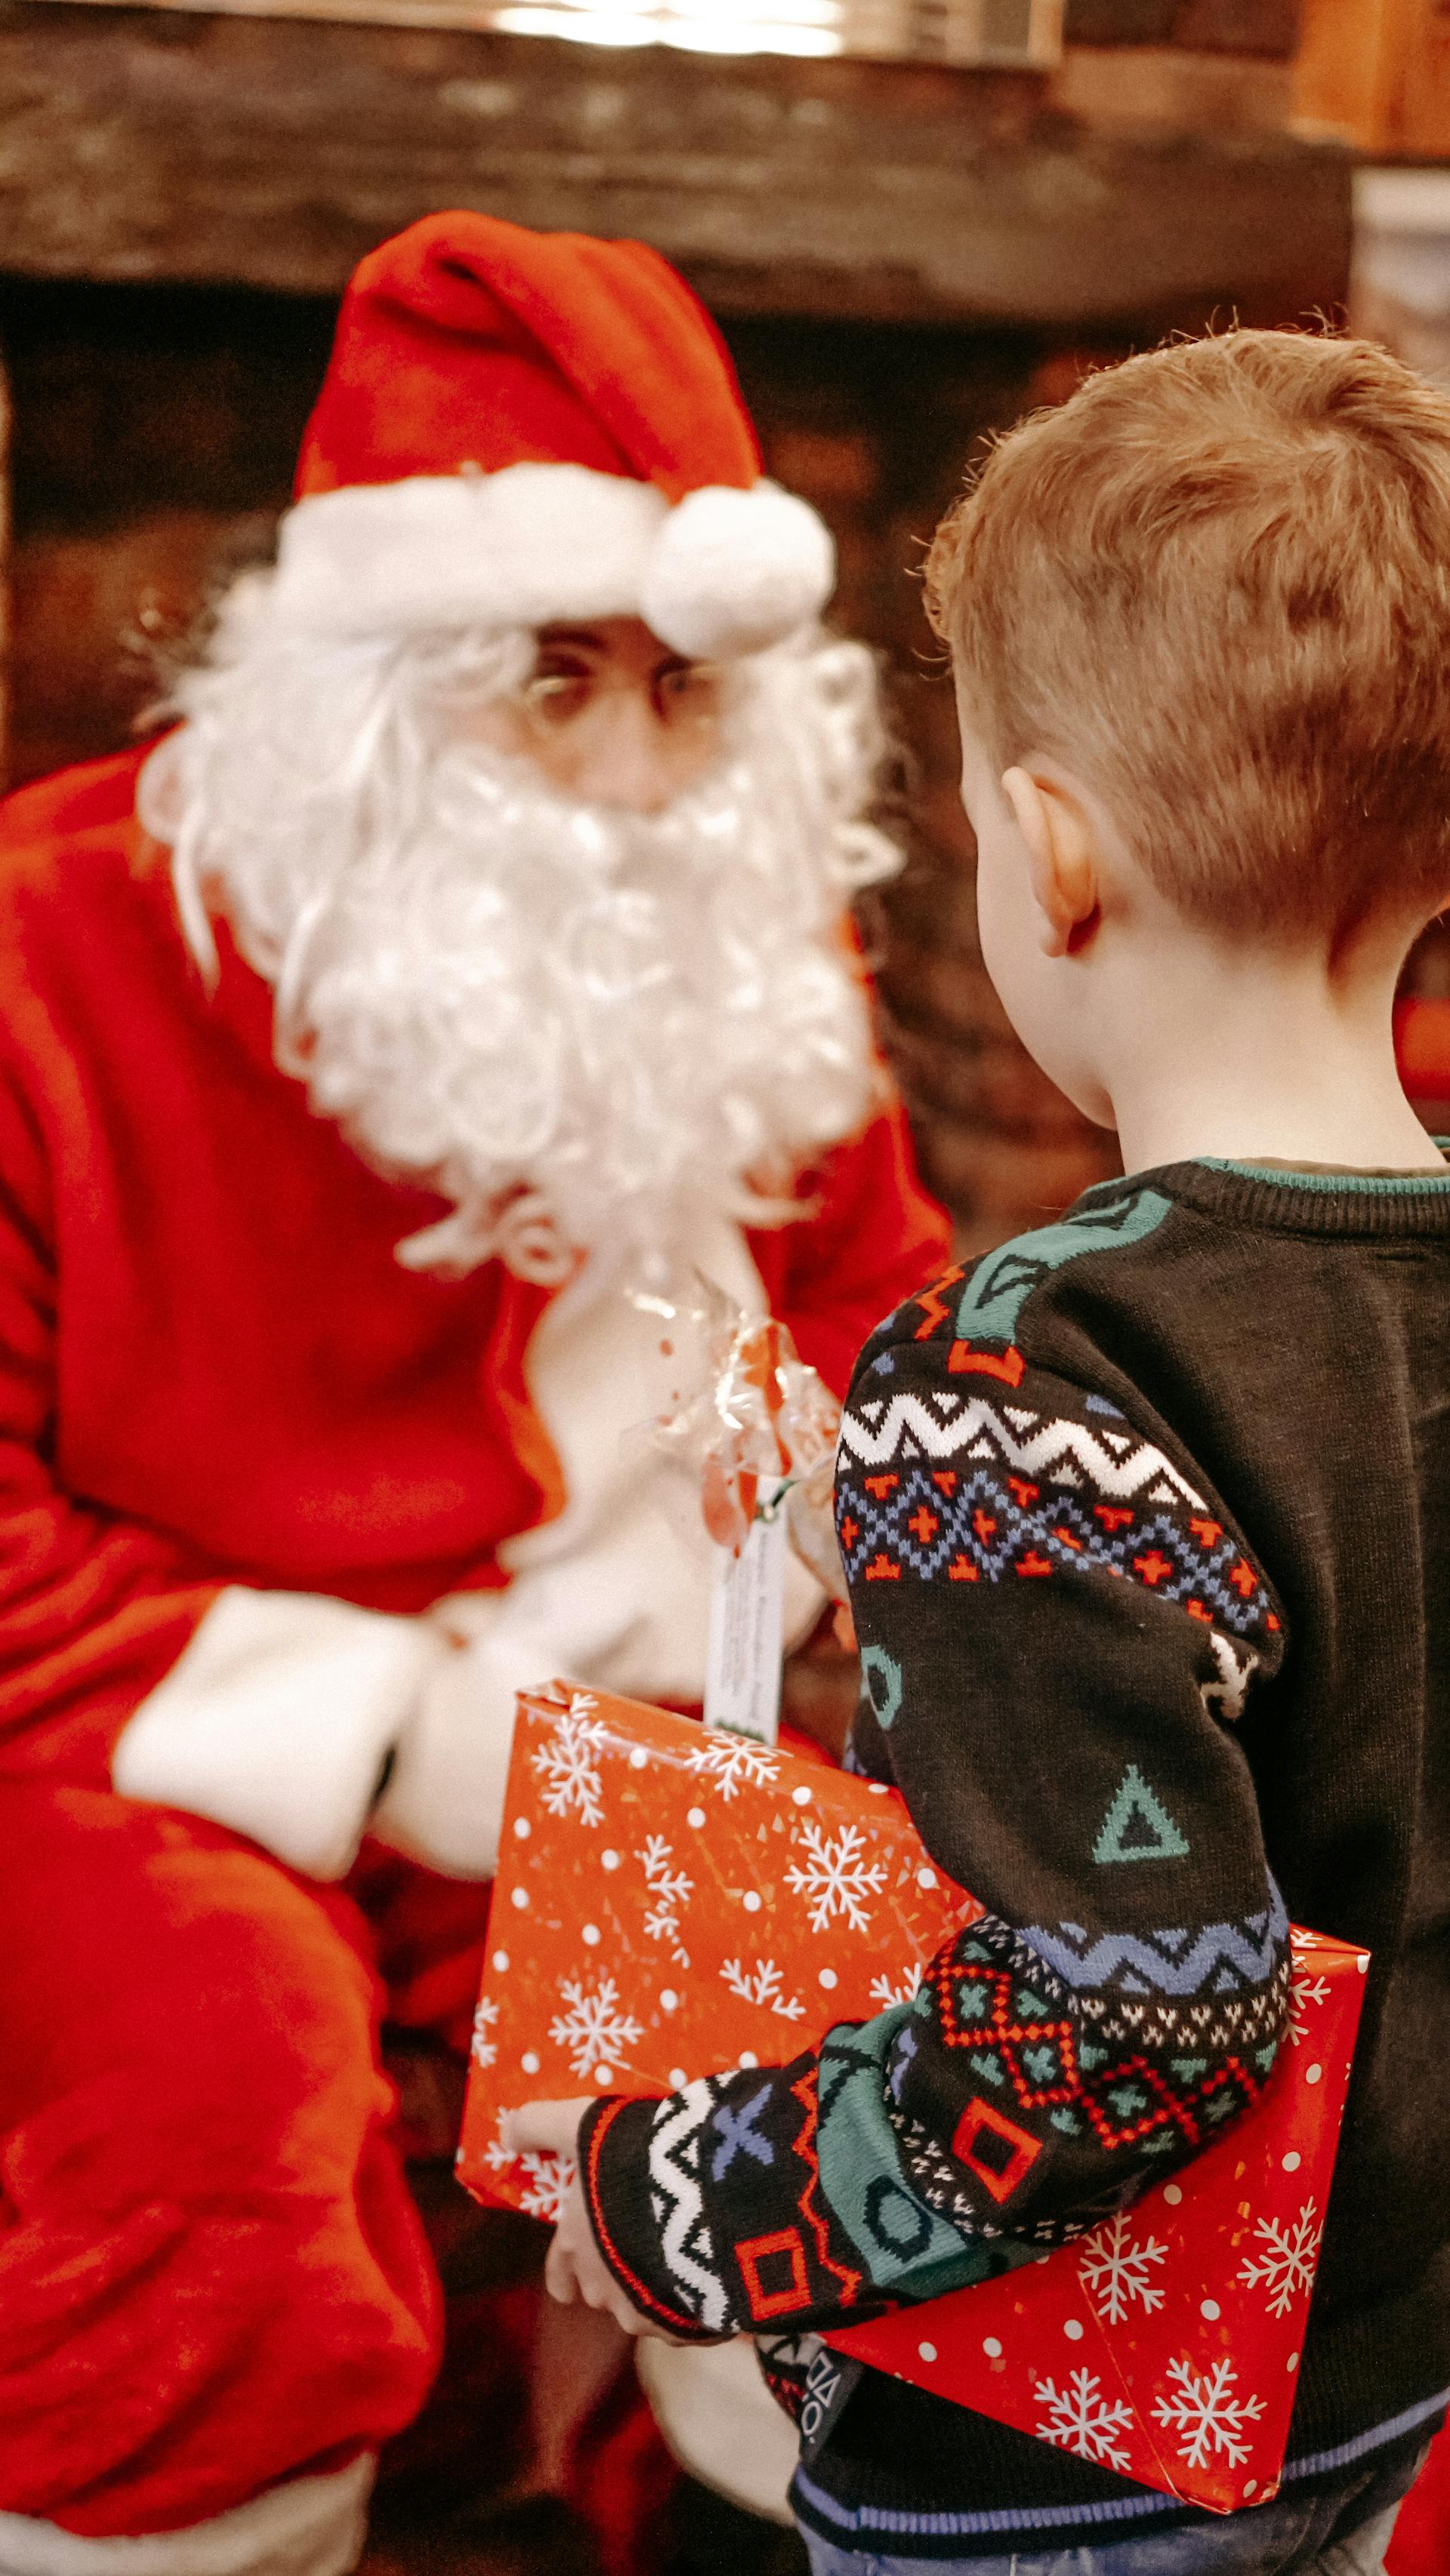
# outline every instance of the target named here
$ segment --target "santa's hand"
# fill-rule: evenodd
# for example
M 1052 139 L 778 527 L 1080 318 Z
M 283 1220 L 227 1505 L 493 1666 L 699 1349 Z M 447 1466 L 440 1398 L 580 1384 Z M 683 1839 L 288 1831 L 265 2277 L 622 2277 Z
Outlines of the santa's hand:
M 468 1879 L 489 1879 L 495 1872 L 514 1722 L 515 1676 L 502 1671 L 487 1639 L 452 1649 L 431 1674 L 393 1748 L 391 1767 L 367 1826 L 372 1836 L 443 1874 Z
M 633 2305 L 602 2258 L 592 2229 L 578 2172 L 578 2127 L 590 2097 L 575 2100 L 530 2103 L 502 2118 L 501 2143 L 513 2152 L 542 2151 L 573 2159 L 575 2169 L 565 2193 L 545 2267 L 545 2284 L 552 2298 L 565 2305 L 578 2301 L 608 2313 L 629 2337 L 653 2336 L 668 2342 L 679 2342 Z

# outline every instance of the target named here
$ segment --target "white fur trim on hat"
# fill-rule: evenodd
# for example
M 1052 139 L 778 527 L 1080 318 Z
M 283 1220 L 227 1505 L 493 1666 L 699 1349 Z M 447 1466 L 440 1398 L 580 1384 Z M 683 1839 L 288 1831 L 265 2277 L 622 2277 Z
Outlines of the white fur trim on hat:
M 534 627 L 561 621 L 640 614 L 668 646 L 691 657 L 724 657 L 759 650 L 804 626 L 824 608 L 834 581 L 834 551 L 828 531 L 808 505 L 763 480 L 747 491 L 712 486 L 689 493 L 675 509 L 653 484 L 569 464 L 524 463 L 493 472 L 407 478 L 391 484 L 350 486 L 302 499 L 283 520 L 270 610 L 280 626 L 295 631 L 359 638 L 391 631 L 485 623 Z
M 800 499 L 763 480 L 747 491 L 723 486 L 705 487 L 686 495 L 668 517 L 653 548 L 640 594 L 640 613 L 655 633 L 679 652 L 694 658 L 714 658 L 758 651 L 796 631 L 820 613 L 834 588 L 835 556 L 831 535 L 815 512 Z
M 292 2479 L 200 2524 L 161 2533 L 94 2537 L 75 2534 L 48 2521 L 0 2512 L 0 2576 L 343 2576 L 357 2564 L 365 2539 L 367 2505 L 376 2466 L 372 2455 L 363 2455 L 338 2471 Z

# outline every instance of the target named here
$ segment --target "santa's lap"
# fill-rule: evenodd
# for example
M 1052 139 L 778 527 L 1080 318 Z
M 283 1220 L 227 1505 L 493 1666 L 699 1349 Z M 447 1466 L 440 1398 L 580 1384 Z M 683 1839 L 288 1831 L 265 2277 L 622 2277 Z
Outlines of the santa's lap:
M 379 1986 L 371 1927 L 350 1895 L 297 1879 L 258 1850 L 205 1821 L 88 1790 L 0 1783 L 0 1946 L 9 1966 L 0 1994 L 0 2170 L 7 2232 L 0 2233 L 0 2511 L 44 2517 L 78 2533 L 165 2531 L 202 2521 L 293 2475 L 334 2470 L 407 2424 L 421 2403 L 436 2364 L 440 2306 L 432 2264 L 390 2129 L 394 2097 L 378 2063 Z M 414 1936 L 413 1976 L 427 1972 Z

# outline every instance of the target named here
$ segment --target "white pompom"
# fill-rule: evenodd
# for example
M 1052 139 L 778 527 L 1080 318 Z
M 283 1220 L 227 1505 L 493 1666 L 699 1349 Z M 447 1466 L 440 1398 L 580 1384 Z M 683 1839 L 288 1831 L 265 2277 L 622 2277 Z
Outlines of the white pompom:
M 689 658 L 719 659 L 755 652 L 783 640 L 821 614 L 835 585 L 835 548 L 828 529 L 809 505 L 764 479 L 748 490 L 712 485 L 692 491 L 670 512 L 653 546 L 643 579 L 640 608 L 644 620 L 661 640 Z

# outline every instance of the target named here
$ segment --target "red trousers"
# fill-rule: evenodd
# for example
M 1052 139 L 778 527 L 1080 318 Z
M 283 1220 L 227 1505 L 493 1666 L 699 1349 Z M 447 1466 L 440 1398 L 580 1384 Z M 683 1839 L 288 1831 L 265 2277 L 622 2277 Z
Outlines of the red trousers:
M 1386 2558 L 1387 2576 L 1446 2576 L 1450 2568 L 1450 2427 L 1436 2438 L 1424 2469 L 1402 2508 Z
M 301 1880 L 219 1827 L 95 1791 L 0 1782 L 0 2509 L 52 2521 L 82 2536 L 150 2533 L 198 2523 L 293 2475 L 330 2469 L 379 2446 L 417 2413 L 436 2365 L 440 2325 L 436 2280 L 393 2135 L 393 2096 L 377 2058 L 387 1972 L 398 2018 L 460 2038 L 475 1982 L 487 1894 L 378 1859 L 339 1891 Z

